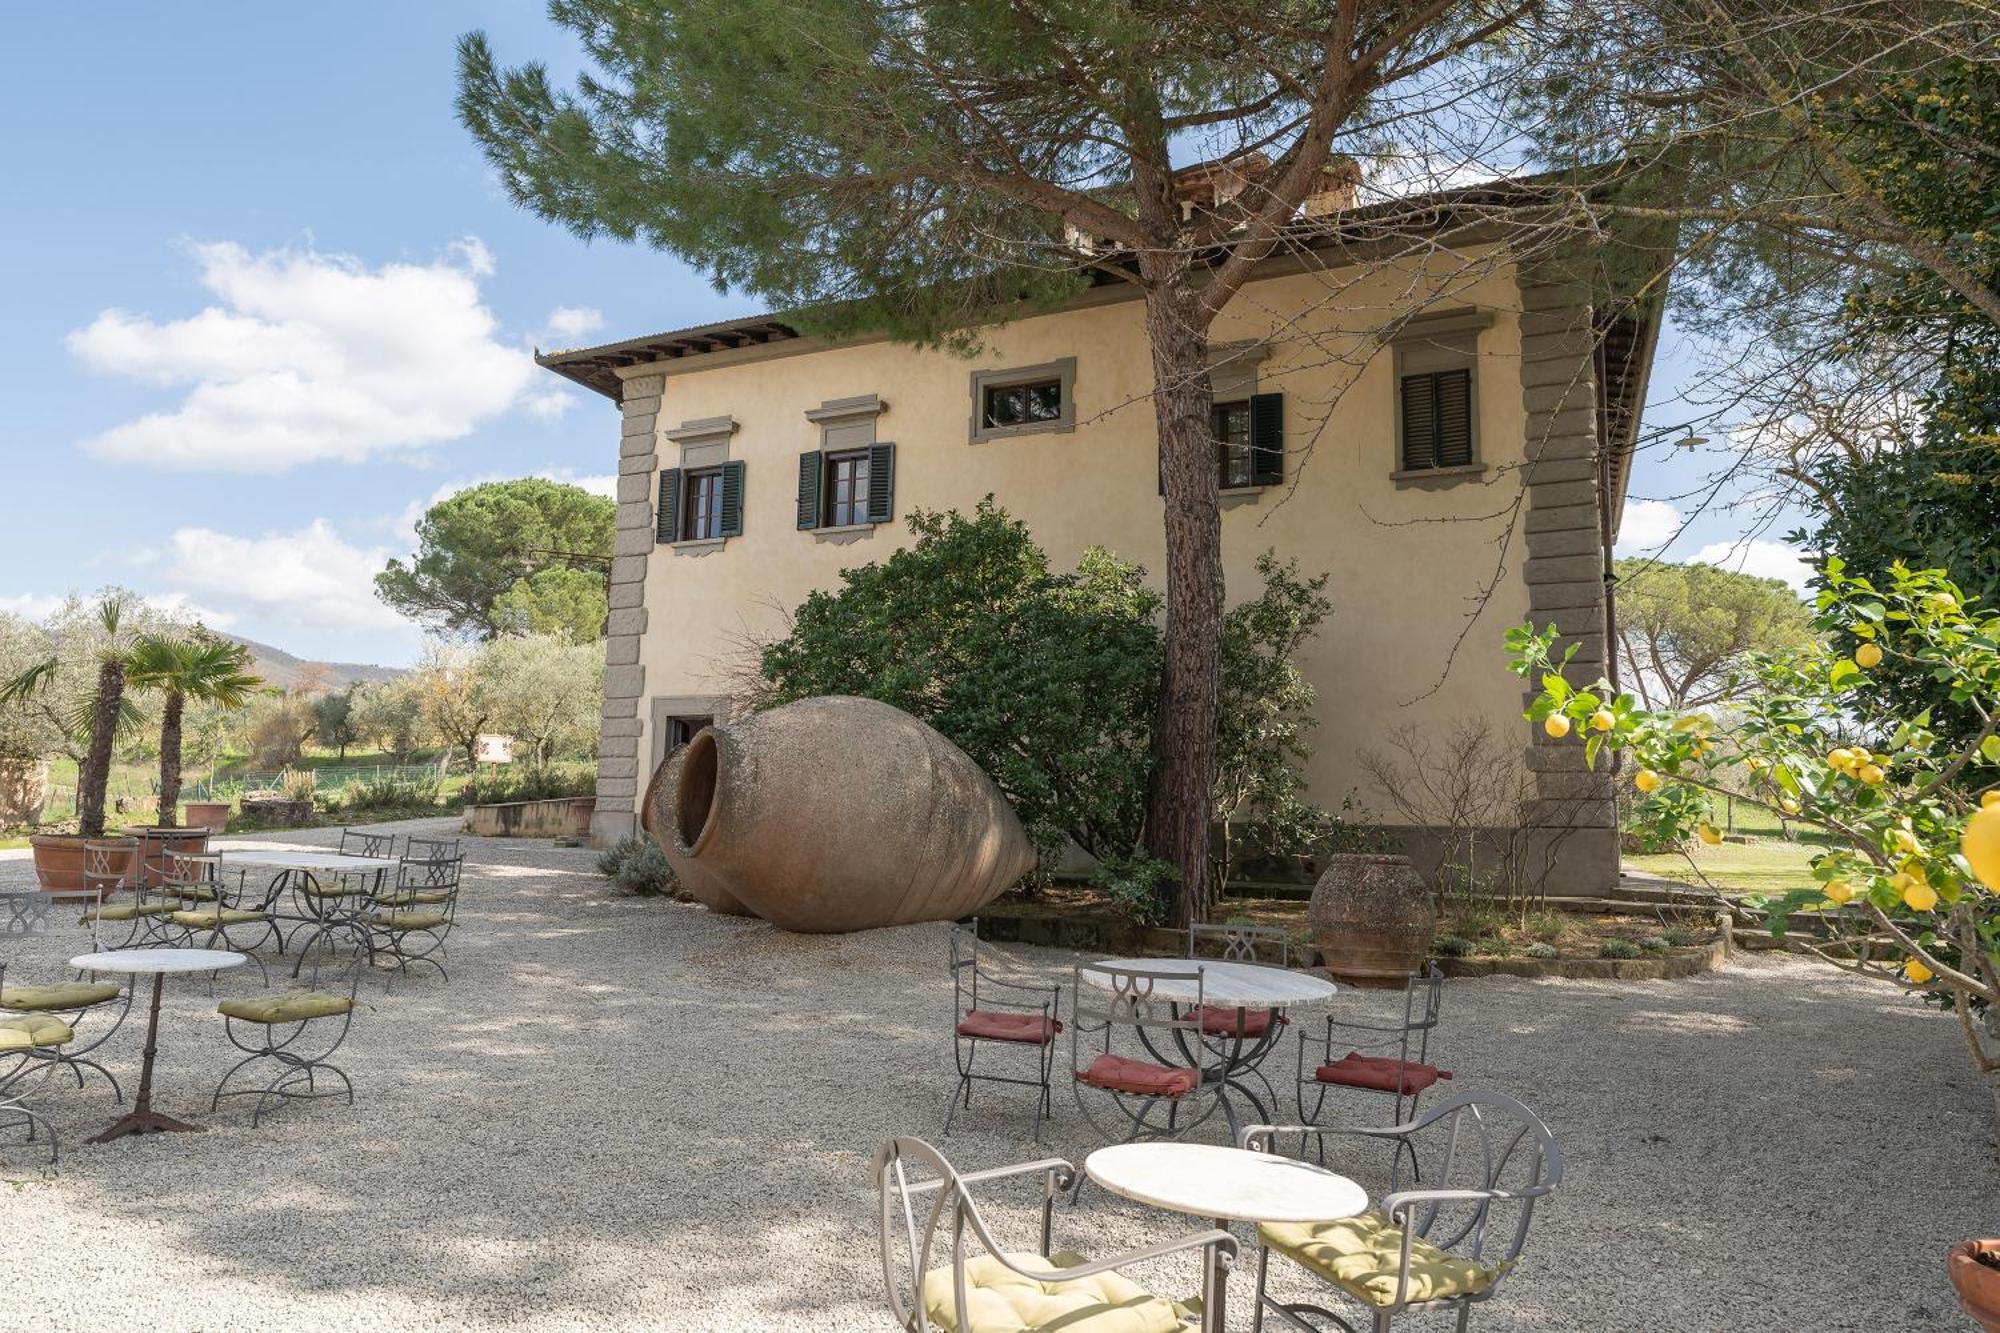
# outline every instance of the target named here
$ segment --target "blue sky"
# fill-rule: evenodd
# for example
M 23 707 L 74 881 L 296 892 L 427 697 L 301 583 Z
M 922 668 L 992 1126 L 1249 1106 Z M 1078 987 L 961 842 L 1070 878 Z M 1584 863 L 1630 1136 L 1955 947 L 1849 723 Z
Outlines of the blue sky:
M 529 364 L 530 348 L 585 344 L 748 312 L 747 298 L 720 295 L 677 260 L 614 243 L 586 244 L 513 208 L 452 114 L 454 38 L 484 27 L 505 60 L 544 59 L 560 74 L 577 67 L 575 41 L 549 23 L 539 0 L 412 3 L 37 6 L 10 11 L 8 78 L 0 83 L 0 175 L 11 203 L 0 215 L 0 446 L 6 460 L 0 609 L 38 615 L 65 593 L 115 582 L 195 608 L 215 625 L 309 656 L 402 664 L 415 658 L 420 635 L 373 599 L 368 576 L 410 543 L 410 522 L 433 497 L 478 479 L 540 473 L 608 489 L 616 438 L 608 405 Z M 1635 478 L 1635 497 L 1674 497 L 1696 485 L 1707 465 L 1675 450 L 1649 450 Z M 1685 559 L 1741 536 L 1742 515 L 1699 514 L 1668 553 Z M 1655 380 L 1656 420 L 1667 423 L 1689 358 L 1671 336 Z M 1657 543 L 1679 526 L 1661 501 L 1632 511 L 1627 535 Z M 1783 552 L 1744 547 L 1756 572 L 1780 572 Z

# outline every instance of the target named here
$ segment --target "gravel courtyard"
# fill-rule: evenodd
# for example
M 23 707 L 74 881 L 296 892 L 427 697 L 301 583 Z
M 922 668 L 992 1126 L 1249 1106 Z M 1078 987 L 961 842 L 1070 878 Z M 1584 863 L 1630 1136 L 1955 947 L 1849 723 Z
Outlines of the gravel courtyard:
M 363 980 L 363 1008 L 341 1059 L 359 1102 L 281 1105 L 252 1130 L 247 1101 L 208 1115 L 206 1097 L 232 1055 L 203 978 L 168 979 L 156 1101 L 210 1131 L 85 1145 L 116 1113 L 102 1082 L 40 1093 L 64 1140 L 57 1169 L 10 1129 L 0 1153 L 1 1330 L 609 1330 L 886 1330 L 866 1165 L 877 1144 L 896 1132 L 928 1136 L 965 1169 L 1059 1153 L 1079 1162 L 1093 1145 L 1065 1087 L 1045 1150 L 1030 1142 L 1027 1092 L 981 1088 L 949 1141 L 937 1137 L 952 1079 L 944 926 L 918 926 L 845 937 L 798 937 L 679 904 L 617 897 L 593 871 L 591 852 L 470 839 L 450 979 Z M 1440 1057 L 1459 1087 L 1513 1091 L 1547 1118 L 1568 1158 L 1565 1188 L 1539 1216 L 1522 1268 L 1472 1322 L 1480 1330 L 1868 1330 L 1966 1327 L 1942 1273 L 1947 1245 L 2000 1227 L 1992 1120 L 1947 1020 L 1887 991 L 1802 962 L 1760 959 L 1681 983 L 1463 981 L 1448 989 Z M 1082 1206 L 1058 1213 L 1057 1243 L 1100 1255 L 1193 1226 L 1086 1190 Z M 71 928 L 10 946 L 20 981 L 43 980 L 88 941 Z M 138 1007 L 103 1057 L 132 1089 L 144 1022 Z M 1191 1261 L 1134 1274 L 1172 1295 L 1199 1288 Z M 1027 1196 L 1000 1194 L 989 1215 L 1029 1243 Z M 1061 975 L 1070 958 L 1053 950 L 1012 949 L 1018 965 Z M 1249 1263 L 1233 1283 L 1234 1327 L 1249 1328 Z M 224 975 L 222 995 L 256 989 L 255 968 Z M 26 861 L 5 860 L 0 882 L 32 880 Z M 1357 1161 L 1350 1172 L 1372 1186 L 1377 1164 Z M 1396 1326 L 1448 1329 L 1440 1316 Z M 326 845 L 326 830 L 284 839 Z

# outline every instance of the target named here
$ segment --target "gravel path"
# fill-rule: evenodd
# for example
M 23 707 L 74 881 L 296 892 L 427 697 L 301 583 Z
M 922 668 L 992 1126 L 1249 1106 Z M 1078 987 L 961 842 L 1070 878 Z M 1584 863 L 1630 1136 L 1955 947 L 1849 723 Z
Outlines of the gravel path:
M 253 1131 L 247 1104 L 206 1115 L 206 1096 L 232 1054 L 200 980 L 168 983 L 157 1096 L 163 1109 L 208 1121 L 209 1133 L 84 1144 L 115 1113 L 102 1083 L 43 1094 L 66 1148 L 55 1172 L 11 1130 L 0 1153 L 1 1330 L 608 1330 L 887 1330 L 864 1168 L 878 1142 L 896 1132 L 930 1136 L 967 1169 L 1034 1157 L 1025 1092 L 982 1088 L 950 1141 L 936 1139 L 951 1076 L 944 927 L 926 925 L 845 937 L 798 937 L 686 906 L 610 895 L 585 851 L 472 839 L 450 980 L 370 981 L 344 1057 L 360 1102 L 281 1106 Z M 1803 962 L 1763 959 L 1688 982 L 1627 985 L 1499 979 L 1455 983 L 1447 994 L 1442 1056 L 1462 1087 L 1507 1088 L 1544 1113 L 1569 1159 L 1565 1188 L 1539 1216 L 1522 1269 L 1473 1321 L 1480 1330 L 1962 1329 L 1942 1269 L 1949 1243 L 2000 1227 L 1992 1122 L 1947 1020 L 1882 990 Z M 1058 1243 L 1102 1254 L 1192 1226 L 1092 1192 L 1058 1217 Z M 22 980 L 44 977 L 85 943 L 73 929 L 12 946 Z M 1092 1145 L 1062 1088 L 1048 1148 L 1079 1161 Z M 143 1023 L 137 1013 L 107 1049 L 120 1078 L 135 1082 Z M 1192 1261 L 1134 1275 L 1176 1295 L 1199 1286 Z M 1000 1195 L 989 1216 L 1029 1240 L 1026 1201 Z M 1065 954 L 1020 948 L 1021 965 L 1059 971 Z M 1249 1281 L 1237 1280 L 1234 1327 L 1247 1328 Z M 222 993 L 255 988 L 239 969 Z M 326 844 L 324 829 L 285 840 Z M 1397 1327 L 1450 1328 L 1437 1317 Z

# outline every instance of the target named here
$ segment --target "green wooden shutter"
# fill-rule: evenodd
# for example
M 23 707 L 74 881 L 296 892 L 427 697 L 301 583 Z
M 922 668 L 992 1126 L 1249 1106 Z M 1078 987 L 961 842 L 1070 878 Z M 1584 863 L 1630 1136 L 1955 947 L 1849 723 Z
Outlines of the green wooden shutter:
M 659 475 L 659 493 L 656 511 L 656 544 L 667 544 L 679 539 L 679 507 L 682 474 L 680 469 L 662 469 Z
M 867 503 L 867 515 L 869 523 L 876 524 L 889 522 L 893 515 L 895 448 L 894 443 L 878 443 L 869 448 L 869 479 Z
M 815 450 L 802 453 L 799 458 L 797 505 L 797 526 L 801 531 L 819 527 L 821 482 L 823 470 L 823 452 Z
M 1401 391 L 1402 444 L 1401 469 L 1407 471 L 1425 470 L 1436 466 L 1435 412 L 1433 376 L 1426 374 L 1404 375 L 1400 381 Z
M 741 536 L 743 531 L 744 461 L 733 461 L 722 464 L 720 535 L 725 538 Z
M 1460 467 L 1473 463 L 1470 369 L 1459 369 L 1433 373 L 1435 410 L 1436 467 Z
M 1254 394 L 1250 400 L 1252 485 L 1267 486 L 1281 484 L 1284 478 L 1283 397 L 1281 393 Z

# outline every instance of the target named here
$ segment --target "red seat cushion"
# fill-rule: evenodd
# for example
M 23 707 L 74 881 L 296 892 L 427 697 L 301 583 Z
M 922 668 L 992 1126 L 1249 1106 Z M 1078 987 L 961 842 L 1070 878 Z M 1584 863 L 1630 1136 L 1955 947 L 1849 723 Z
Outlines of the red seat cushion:
M 1411 1095 L 1430 1087 L 1441 1079 L 1450 1079 L 1452 1074 L 1429 1065 L 1402 1061 L 1389 1057 L 1372 1057 L 1350 1052 L 1338 1062 L 1318 1067 L 1315 1077 L 1320 1082 Z
M 1285 1016 L 1274 1010 L 1238 1009 L 1233 1007 L 1201 1006 L 1189 1015 L 1199 1020 L 1204 1035 L 1231 1037 L 1240 1035 L 1247 1038 L 1256 1039 L 1265 1035 L 1274 1020 L 1280 1024 L 1288 1022 Z M 1239 1012 L 1242 1017 L 1239 1034 Z
M 1102 1054 L 1095 1058 L 1089 1067 L 1075 1075 L 1080 1081 L 1105 1090 L 1147 1096 L 1181 1097 L 1193 1091 L 1200 1083 L 1200 1072 L 1191 1068 L 1173 1068 L 1111 1054 Z
M 1037 1013 L 969 1010 L 957 1027 L 957 1034 L 962 1037 L 1044 1045 L 1063 1029 L 1061 1022 Z

